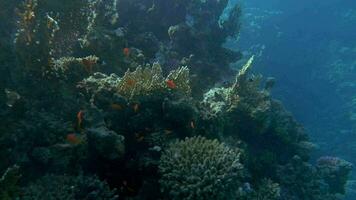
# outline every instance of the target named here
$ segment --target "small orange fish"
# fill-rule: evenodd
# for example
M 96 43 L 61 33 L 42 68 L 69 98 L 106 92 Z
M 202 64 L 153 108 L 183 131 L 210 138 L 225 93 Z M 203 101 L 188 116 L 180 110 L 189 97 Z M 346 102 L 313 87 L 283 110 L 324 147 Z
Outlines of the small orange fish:
M 73 145 L 77 145 L 81 143 L 82 143 L 83 139 L 82 141 L 82 138 L 78 137 L 76 134 L 72 133 L 70 135 L 69 133 L 66 137 L 67 142 Z
M 96 60 L 84 58 L 82 59 L 82 63 L 83 65 L 85 70 L 89 73 L 93 73 L 93 69 L 96 64 Z
M 130 49 L 126 47 L 126 48 L 123 49 L 123 54 L 126 56 L 124 57 L 129 57 L 130 53 Z
M 80 130 L 82 128 L 82 124 L 84 115 L 84 111 L 80 110 L 77 114 L 77 126 Z
M 171 89 L 175 89 L 176 87 L 176 85 L 173 80 L 167 80 L 166 83 L 169 89 L 170 88 Z
M 139 110 L 139 104 L 137 103 L 133 105 L 133 108 L 134 112 L 138 112 Z
M 190 123 L 190 127 L 193 129 L 195 129 L 195 125 L 194 121 L 191 121 Z
M 168 135 L 172 133 L 174 132 L 171 130 L 164 130 L 164 132 L 167 136 Z
M 111 109 L 119 111 L 123 109 L 123 108 L 124 107 L 119 104 L 114 103 L 110 105 L 110 107 Z
M 128 79 L 126 82 L 128 86 L 132 87 L 133 86 L 136 84 L 136 81 L 131 79 Z

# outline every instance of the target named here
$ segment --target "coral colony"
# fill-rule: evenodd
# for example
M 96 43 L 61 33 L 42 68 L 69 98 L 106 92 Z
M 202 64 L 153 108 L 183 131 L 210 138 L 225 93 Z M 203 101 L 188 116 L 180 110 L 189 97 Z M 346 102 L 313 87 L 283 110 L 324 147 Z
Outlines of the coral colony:
M 237 5 L 221 18 L 228 0 L 60 0 L 2 0 L 0 8 L 0 25 L 10 27 L 1 31 L 0 44 L 1 77 L 0 114 L 0 199 L 49 200 L 96 199 L 171 199 L 204 200 L 208 199 L 275 200 L 333 200 L 342 196 L 347 178 L 352 168 L 350 163 L 335 157 L 321 157 L 314 166 L 309 156 L 313 146 L 303 128 L 270 94 L 274 81 L 252 73 L 253 57 L 236 73 L 228 65 L 241 59 L 241 53 L 222 47 L 226 39 L 238 37 L 241 6 Z M 218 83 L 229 76 L 232 82 L 224 86 Z

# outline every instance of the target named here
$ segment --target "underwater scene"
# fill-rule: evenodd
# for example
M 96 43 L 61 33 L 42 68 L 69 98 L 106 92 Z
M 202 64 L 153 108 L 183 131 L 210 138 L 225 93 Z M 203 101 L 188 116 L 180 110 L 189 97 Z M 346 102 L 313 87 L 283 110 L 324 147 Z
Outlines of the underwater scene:
M 0 0 L 0 200 L 356 200 L 356 174 L 353 170 L 356 154 L 356 0 L 350 0 L 140 0 Z

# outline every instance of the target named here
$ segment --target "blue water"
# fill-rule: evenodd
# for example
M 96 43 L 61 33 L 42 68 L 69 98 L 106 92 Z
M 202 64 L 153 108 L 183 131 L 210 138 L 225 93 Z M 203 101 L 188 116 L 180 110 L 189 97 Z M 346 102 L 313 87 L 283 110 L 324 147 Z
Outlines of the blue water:
M 277 98 L 282 100 L 284 104 L 306 128 L 312 139 L 318 146 L 315 155 L 325 154 L 341 157 L 355 163 L 356 159 L 356 138 L 355 103 L 351 102 L 355 100 L 356 82 L 356 25 L 356 1 L 350 0 L 339 1 L 335 0 L 303 0 L 299 1 L 275 0 L 270 1 L 256 0 L 242 1 L 244 9 L 244 16 L 240 40 L 228 43 L 231 47 L 243 50 L 248 54 L 258 54 L 257 70 L 266 76 L 276 77 L 277 83 L 273 93 Z M 349 190 L 349 199 L 356 199 L 356 194 Z

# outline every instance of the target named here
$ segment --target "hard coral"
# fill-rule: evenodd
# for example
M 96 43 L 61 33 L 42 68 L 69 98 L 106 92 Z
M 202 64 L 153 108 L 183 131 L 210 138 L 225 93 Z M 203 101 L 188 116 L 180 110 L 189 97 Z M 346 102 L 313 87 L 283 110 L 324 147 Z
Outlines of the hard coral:
M 182 67 L 175 70 L 171 71 L 167 78 L 164 78 L 163 73 L 161 67 L 158 63 L 152 64 L 152 68 L 149 64 L 144 68 L 138 66 L 135 71 L 130 71 L 128 70 L 122 78 L 120 78 L 113 74 L 109 76 L 100 73 L 96 73 L 92 76 L 88 78 L 83 80 L 78 86 L 86 89 L 95 93 L 95 91 L 105 89 L 109 90 L 113 90 L 118 94 L 124 97 L 128 100 L 132 100 L 138 97 L 146 96 L 155 92 L 158 92 L 172 90 L 188 95 L 190 94 L 189 77 L 189 69 L 186 67 Z M 170 87 L 167 83 L 168 80 L 174 84 L 174 88 Z
M 319 158 L 317 162 L 317 168 L 318 172 L 320 175 L 328 185 L 331 193 L 339 193 L 344 194 L 345 192 L 345 185 L 347 181 L 349 175 L 353 167 L 351 163 L 344 160 L 336 157 L 325 156 L 320 158 Z
M 200 136 L 197 137 L 187 138 L 181 141 L 177 141 L 171 144 L 163 154 L 160 161 L 159 170 L 162 176 L 160 181 L 163 192 L 171 199 L 184 199 L 188 200 L 209 199 L 234 199 L 237 195 L 236 193 L 243 175 L 243 167 L 240 161 L 240 156 L 241 152 L 237 149 L 232 149 L 216 140 L 210 140 Z

